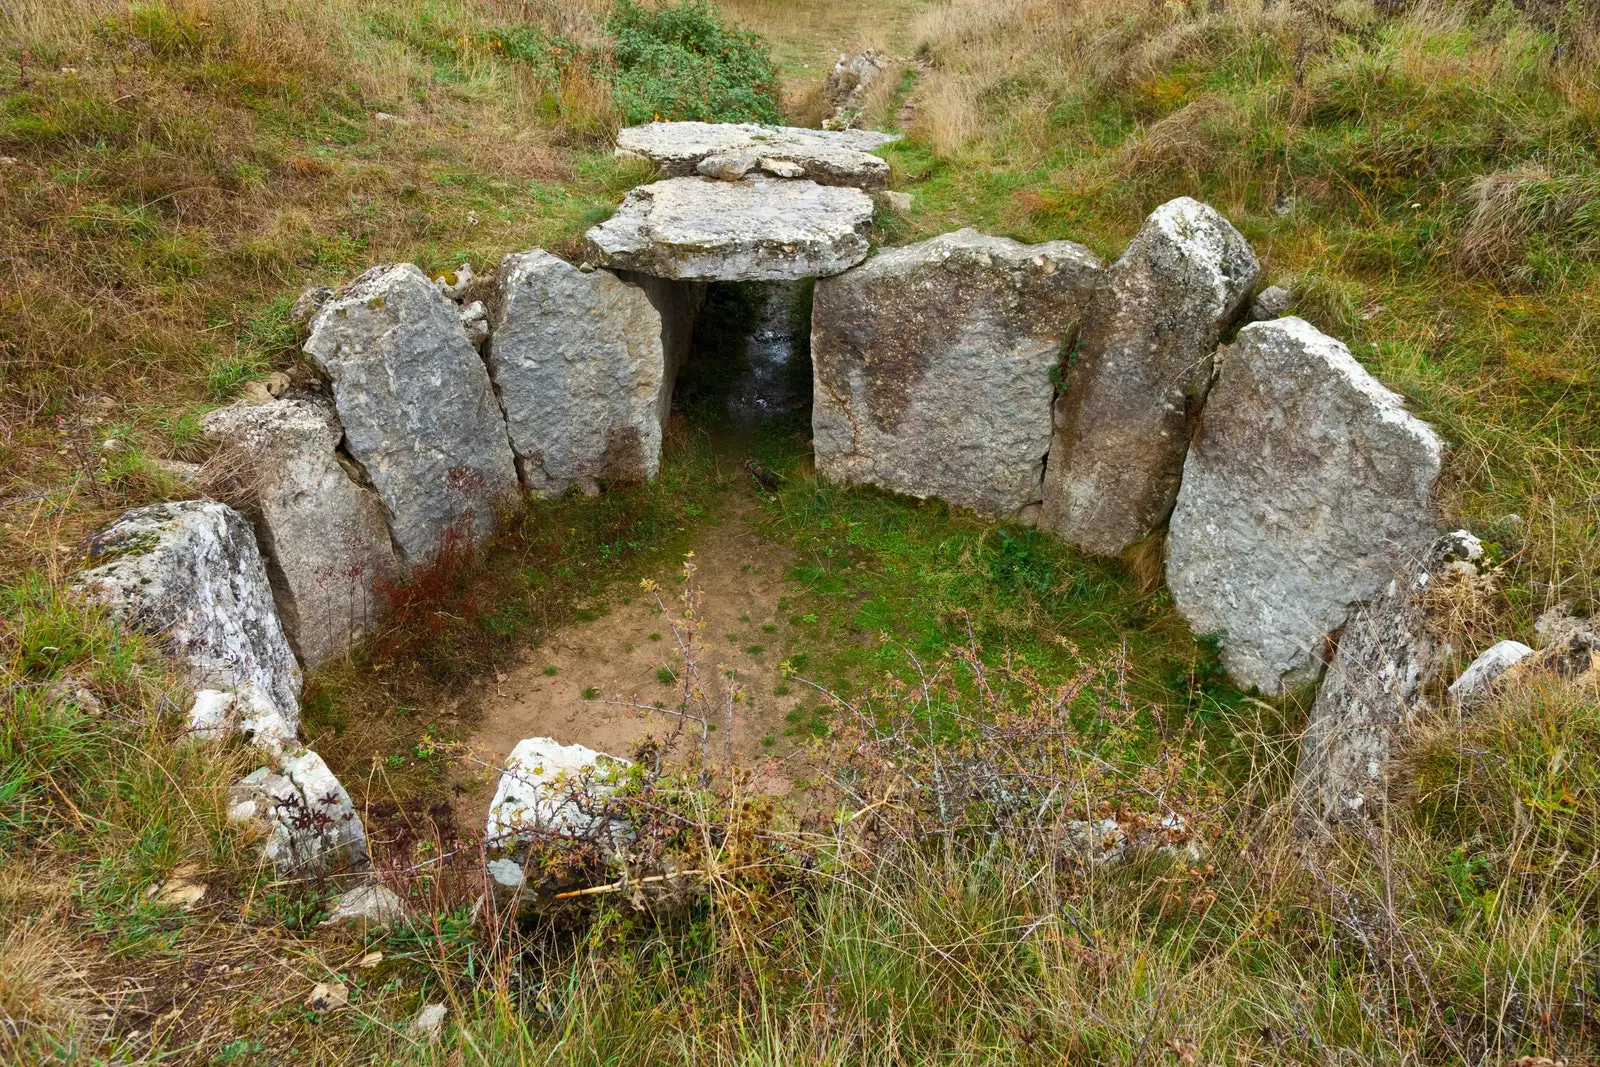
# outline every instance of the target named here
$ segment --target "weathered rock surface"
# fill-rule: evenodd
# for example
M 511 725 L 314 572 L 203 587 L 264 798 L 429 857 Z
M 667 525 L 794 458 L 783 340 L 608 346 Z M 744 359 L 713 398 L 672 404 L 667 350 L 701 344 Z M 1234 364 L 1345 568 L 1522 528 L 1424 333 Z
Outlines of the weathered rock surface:
M 78 575 L 73 589 L 103 605 L 130 627 L 159 637 L 184 668 L 188 682 L 196 688 L 237 692 L 245 708 L 237 714 L 240 728 L 291 739 L 297 731 L 302 674 L 276 612 L 266 567 L 249 523 L 234 508 L 205 499 L 152 505 L 130 511 L 88 541 L 88 558 L 99 565 Z
M 396 577 L 398 569 L 382 506 L 374 491 L 355 482 L 340 464 L 336 449 L 343 434 L 331 406 L 308 397 L 261 404 L 240 403 L 212 412 L 202 421 L 206 432 L 223 446 L 212 462 L 231 472 L 251 502 L 246 509 L 256 526 L 281 621 L 302 664 L 309 669 L 346 650 L 377 621 L 381 607 L 373 584 Z
M 861 109 L 866 89 L 888 69 L 890 63 L 885 55 L 873 49 L 868 49 L 854 56 L 841 54 L 824 82 L 823 95 L 831 113 L 824 121 L 824 126 L 845 125 L 852 121 Z
M 1503 640 L 1490 647 L 1478 656 L 1449 687 L 1450 698 L 1459 706 L 1470 709 L 1486 701 L 1493 693 L 1497 684 L 1510 668 L 1535 652 L 1531 647 L 1515 640 Z
M 614 216 L 587 231 L 589 256 L 596 264 L 678 280 L 794 280 L 837 274 L 862 261 L 869 250 L 865 233 L 874 212 L 871 197 L 857 189 L 824 186 L 811 182 L 754 177 L 733 183 L 696 177 L 670 179 L 631 190 Z
M 1252 302 L 1248 314 L 1249 321 L 1269 321 L 1289 313 L 1293 307 L 1293 296 L 1286 288 L 1274 285 L 1263 289 Z
M 584 272 L 549 253 L 538 250 L 506 256 L 499 271 L 500 300 L 488 353 L 489 368 L 503 409 L 524 486 L 542 497 L 559 495 L 575 484 L 592 494 L 601 481 L 640 482 L 655 478 L 660 465 L 661 425 L 658 403 L 663 387 L 664 361 L 661 318 L 643 290 L 604 270 Z
M 499 884 L 511 890 L 522 884 L 522 858 L 528 845 L 535 840 L 567 839 L 593 841 L 614 848 L 631 836 L 625 824 L 605 813 L 606 798 L 614 791 L 629 763 L 579 745 L 564 745 L 546 736 L 521 740 L 508 757 L 489 812 L 484 839 L 489 858 L 489 871 Z
M 1352 605 L 1377 594 L 1408 560 L 1417 558 L 1431 539 L 1430 495 L 1441 466 L 1442 444 L 1429 426 L 1405 411 L 1400 398 L 1371 377 L 1342 344 L 1293 317 L 1246 326 L 1219 358 L 1218 378 L 1185 465 L 1168 544 L 1167 578 L 1176 604 L 1197 632 L 1223 631 L 1222 659 L 1235 682 L 1274 695 L 1312 681 L 1320 674 L 1325 640 L 1344 622 Z
M 496 505 L 517 493 L 518 483 L 502 415 L 483 362 L 460 322 L 460 312 L 415 265 L 403 264 L 374 267 L 321 309 L 312 321 L 304 352 L 330 382 L 349 454 L 367 475 L 385 507 L 400 563 L 406 567 L 427 561 L 454 535 L 474 543 L 492 532 Z
M 365 830 L 345 789 L 318 754 L 304 748 L 281 762 L 279 770 L 261 766 L 232 787 L 230 816 L 235 822 L 258 821 L 265 832 L 264 854 L 283 873 L 367 868 L 369 862 Z
M 1222 327 L 1237 314 L 1260 270 L 1250 245 L 1215 209 L 1188 198 L 1178 198 L 1155 210 L 1119 259 L 1105 273 L 1084 320 L 1084 328 L 1055 409 L 1055 431 L 1048 464 L 1041 526 L 1094 553 L 1114 554 L 1160 527 L 1173 507 L 1190 439 L 1211 383 L 1214 353 Z
M 392 925 L 406 918 L 406 905 L 393 890 L 378 884 L 364 884 L 346 891 L 336 899 L 327 919 L 320 924 L 325 927 L 347 925 L 363 930 L 370 930 Z
M 696 175 L 702 162 L 712 157 L 743 157 L 792 164 L 802 169 L 804 177 L 820 184 L 882 189 L 889 177 L 889 164 L 869 152 L 899 138 L 895 135 L 856 130 L 832 131 L 753 124 L 718 124 L 698 122 L 660 122 L 622 129 L 618 134 L 616 152 L 619 157 L 645 158 L 657 163 L 669 178 Z
M 636 272 L 618 272 L 618 277 L 641 288 L 661 318 L 661 339 L 664 363 L 662 387 L 657 399 L 657 416 L 664 429 L 670 414 L 676 379 L 690 353 L 696 321 L 707 296 L 707 284 L 702 282 L 676 281 Z
M 1438 537 L 1420 560 L 1387 584 L 1381 595 L 1354 607 L 1313 706 L 1298 762 L 1299 800 L 1304 810 L 1322 820 L 1345 820 L 1371 811 L 1382 798 L 1385 767 L 1395 731 L 1422 709 L 1436 704 L 1438 680 L 1454 651 L 1444 638 L 1430 608 L 1440 602 L 1445 584 L 1478 581 L 1486 562 L 1482 542 L 1464 530 Z
M 1065 241 L 1029 246 L 967 229 L 878 254 L 862 266 L 816 284 L 813 308 L 812 354 L 814 370 L 813 429 L 818 473 L 838 482 L 871 484 L 917 497 L 936 497 L 986 515 L 1011 515 L 1041 499 L 1044 461 L 1051 439 L 1052 372 L 1093 293 L 1102 264 L 1088 249 Z

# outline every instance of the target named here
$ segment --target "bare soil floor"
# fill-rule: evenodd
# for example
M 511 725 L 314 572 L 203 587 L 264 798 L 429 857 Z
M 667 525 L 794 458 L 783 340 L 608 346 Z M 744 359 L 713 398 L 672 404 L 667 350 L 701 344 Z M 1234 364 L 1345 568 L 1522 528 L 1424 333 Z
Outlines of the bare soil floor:
M 601 617 L 569 627 L 529 651 L 522 664 L 496 676 L 465 699 L 481 701 L 482 718 L 468 743 L 480 772 L 464 774 L 455 804 L 459 826 L 483 827 L 501 764 L 518 741 L 539 735 L 621 756 L 629 756 L 646 737 L 664 738 L 679 725 L 675 717 L 619 705 L 624 703 L 680 707 L 680 686 L 659 674 L 664 669 L 681 673 L 683 661 L 669 619 L 641 587 L 618 585 Z M 742 695 L 734 707 L 734 758 L 756 769 L 756 786 L 781 795 L 793 789 L 797 745 L 784 734 L 787 715 L 800 703 L 798 694 L 780 693 L 787 624 L 779 602 L 800 592 L 785 576 L 794 562 L 791 550 L 764 539 L 751 525 L 755 508 L 743 494 L 729 494 L 717 521 L 700 532 L 692 546 L 700 615 L 705 621 L 698 655 L 703 677 L 730 668 Z M 663 565 L 655 575 L 659 597 L 674 618 L 682 614 L 684 585 L 680 566 Z M 708 756 L 723 759 L 725 730 L 720 724 L 709 740 Z M 695 744 L 700 726 L 684 729 L 683 745 Z

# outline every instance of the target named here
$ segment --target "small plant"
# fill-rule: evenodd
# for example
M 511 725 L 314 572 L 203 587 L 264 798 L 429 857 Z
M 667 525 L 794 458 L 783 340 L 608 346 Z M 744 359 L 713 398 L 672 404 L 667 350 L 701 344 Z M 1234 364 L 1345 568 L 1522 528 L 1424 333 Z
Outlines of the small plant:
M 543 668 L 542 674 L 549 677 L 557 676 L 558 672 L 558 668 L 554 665 L 548 665 Z
M 662 666 L 657 669 L 656 674 L 657 680 L 663 684 L 667 685 L 671 685 L 676 683 L 678 679 L 677 675 L 669 666 Z
M 590 686 L 585 688 L 582 692 L 582 698 L 585 700 L 593 700 L 599 697 L 600 692 L 598 688 Z
M 764 646 L 757 644 L 745 645 L 743 650 L 745 653 L 754 656 L 759 656 L 765 652 Z

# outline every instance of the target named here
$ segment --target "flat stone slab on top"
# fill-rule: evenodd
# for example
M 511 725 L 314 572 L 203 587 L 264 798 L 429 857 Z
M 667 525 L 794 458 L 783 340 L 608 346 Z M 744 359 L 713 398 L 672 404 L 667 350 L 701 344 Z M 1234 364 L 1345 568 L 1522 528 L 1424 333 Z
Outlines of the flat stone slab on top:
M 627 128 L 618 133 L 616 153 L 619 157 L 639 157 L 654 161 L 670 178 L 702 174 L 701 163 L 720 157 L 748 154 L 800 167 L 802 173 L 793 176 L 823 184 L 878 189 L 886 187 L 890 171 L 887 162 L 868 153 L 882 145 L 899 139 L 898 135 L 862 130 L 831 131 L 755 124 L 727 124 L 692 122 L 659 122 Z
M 602 266 L 683 281 L 791 281 L 837 274 L 865 260 L 869 248 L 865 233 L 875 210 L 871 197 L 858 189 L 819 185 L 813 181 L 748 178 L 735 183 L 688 177 L 669 179 L 631 190 L 614 216 L 587 231 L 586 242 L 589 258 Z

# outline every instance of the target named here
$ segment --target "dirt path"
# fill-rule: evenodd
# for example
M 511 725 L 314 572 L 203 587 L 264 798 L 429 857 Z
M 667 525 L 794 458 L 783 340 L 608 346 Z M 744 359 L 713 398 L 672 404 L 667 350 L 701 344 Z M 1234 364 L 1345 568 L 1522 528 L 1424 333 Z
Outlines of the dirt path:
M 542 645 L 529 650 L 523 664 L 497 677 L 466 699 L 481 701 L 483 718 L 468 743 L 479 760 L 496 767 L 521 739 L 544 736 L 621 756 L 629 755 L 643 738 L 669 734 L 676 719 L 598 701 L 678 705 L 677 685 L 657 674 L 664 668 L 677 671 L 681 664 L 670 625 L 649 594 L 617 584 L 605 615 L 555 633 Z M 764 539 L 750 526 L 754 510 L 741 494 L 726 499 L 721 520 L 701 532 L 692 546 L 704 620 L 702 667 L 732 667 L 744 696 L 734 709 L 735 757 L 747 765 L 760 765 L 758 783 L 772 793 L 786 793 L 793 787 L 782 761 L 796 746 L 784 733 L 786 715 L 800 703 L 797 694 L 779 694 L 787 624 L 779 603 L 797 592 L 785 576 L 794 559 L 789 550 Z M 460 826 L 483 827 L 497 776 L 486 772 L 464 777 L 455 807 Z M 664 564 L 652 575 L 661 586 L 660 597 L 674 614 L 682 609 L 679 564 Z M 721 759 L 723 733 L 711 734 L 711 756 Z

